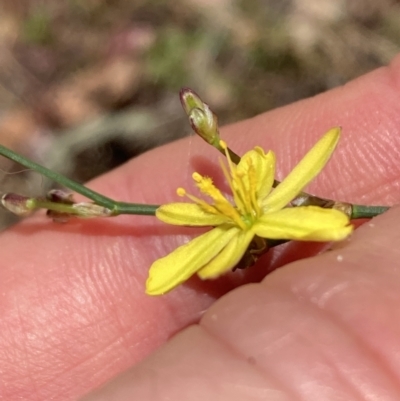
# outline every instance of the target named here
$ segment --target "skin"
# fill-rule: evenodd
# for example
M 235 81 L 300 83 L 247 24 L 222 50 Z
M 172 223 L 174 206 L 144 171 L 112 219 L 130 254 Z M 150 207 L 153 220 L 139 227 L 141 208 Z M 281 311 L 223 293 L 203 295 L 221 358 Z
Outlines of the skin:
M 0 235 L 0 398 L 5 400 L 58 401 L 76 400 L 118 375 L 116 379 L 88 397 L 85 401 L 240 400 L 347 400 L 400 400 L 400 325 L 398 317 L 400 278 L 399 258 L 400 240 L 400 208 L 395 208 L 359 228 L 350 240 L 335 245 L 331 251 L 314 256 L 321 251 L 321 245 L 295 243 L 275 249 L 249 270 L 232 273 L 215 281 L 201 282 L 195 278 L 165 296 L 152 298 L 143 293 L 149 265 L 200 231 L 195 229 L 167 226 L 150 217 L 133 216 L 55 224 L 38 214 Z M 282 178 L 325 131 L 334 126 L 342 126 L 343 134 L 337 150 L 328 165 L 307 190 L 318 195 L 357 203 L 390 205 L 399 203 L 400 169 L 400 57 L 389 66 L 375 71 L 340 88 L 225 128 L 221 135 L 238 154 L 256 145 L 275 150 L 278 161 L 278 178 Z M 223 182 L 215 152 L 196 137 L 173 143 L 145 154 L 116 170 L 93 181 L 90 186 L 106 195 L 126 201 L 161 203 L 177 200 L 175 189 L 180 186 L 197 195 L 190 178 L 193 170 L 214 176 L 217 184 Z M 265 278 L 266 273 L 282 266 Z

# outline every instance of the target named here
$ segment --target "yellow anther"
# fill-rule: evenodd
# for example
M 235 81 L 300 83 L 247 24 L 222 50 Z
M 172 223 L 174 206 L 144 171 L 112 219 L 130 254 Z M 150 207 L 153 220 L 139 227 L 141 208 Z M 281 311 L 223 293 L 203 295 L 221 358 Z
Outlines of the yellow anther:
M 186 191 L 185 189 L 180 187 L 181 188 L 178 188 L 176 192 L 178 196 L 182 197 L 186 195 Z
M 226 142 L 222 140 L 220 140 L 219 145 L 220 145 L 222 149 L 227 150 L 228 147 Z
M 220 192 L 214 185 L 211 178 L 207 177 L 203 177 L 201 180 L 196 183 L 197 187 L 199 188 L 201 192 L 206 194 L 212 197 L 214 197 L 214 195 L 212 194 L 220 193 Z
M 203 178 L 199 173 L 195 172 L 192 175 L 192 179 L 196 182 L 200 182 Z

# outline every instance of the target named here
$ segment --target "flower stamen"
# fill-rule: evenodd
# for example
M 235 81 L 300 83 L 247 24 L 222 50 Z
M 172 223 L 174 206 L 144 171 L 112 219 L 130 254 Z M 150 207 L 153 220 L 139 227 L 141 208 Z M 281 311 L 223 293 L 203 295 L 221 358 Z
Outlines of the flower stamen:
M 249 161 L 249 168 L 248 172 L 249 188 L 250 200 L 254 213 L 254 217 L 259 217 L 261 214 L 261 208 L 257 200 L 257 183 L 256 170 L 250 158 Z
M 219 214 L 219 211 L 214 207 L 203 200 L 197 197 L 186 192 L 187 191 L 183 188 L 178 188 L 176 192 L 177 192 L 177 195 L 182 197 L 186 196 L 187 197 L 202 208 L 205 212 L 208 212 L 214 214 Z
M 199 198 L 186 192 L 183 188 L 179 188 L 177 192 L 179 196 L 186 196 L 201 207 L 204 211 L 225 216 L 232 220 L 232 222 L 242 229 L 246 229 L 247 227 L 240 214 L 236 208 L 228 201 L 218 188 L 216 188 L 209 177 L 204 177 L 195 172 L 192 177 L 200 191 L 213 199 L 214 203 L 211 205 Z
M 231 159 L 226 142 L 221 140 L 220 143 L 221 148 L 224 149 L 230 172 L 228 172 L 224 163 L 220 160 L 220 164 L 224 174 L 230 186 L 236 204 L 242 215 L 246 216 L 250 216 L 251 220 L 257 217 L 261 214 L 261 209 L 257 201 L 256 187 L 257 189 L 256 180 L 256 172 L 251 160 L 247 160 L 247 172 L 239 172 L 236 165 L 235 166 Z M 248 188 L 246 188 L 245 179 L 248 179 Z

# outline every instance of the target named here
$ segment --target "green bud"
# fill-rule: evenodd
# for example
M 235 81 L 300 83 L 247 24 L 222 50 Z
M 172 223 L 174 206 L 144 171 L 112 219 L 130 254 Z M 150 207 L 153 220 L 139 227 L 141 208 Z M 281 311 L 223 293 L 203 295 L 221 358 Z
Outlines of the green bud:
M 215 147 L 219 148 L 220 139 L 218 125 L 218 120 L 215 114 L 211 110 L 207 104 L 203 102 L 195 92 L 188 88 L 183 88 L 180 92 L 180 99 L 183 107 L 188 117 L 193 130 L 208 143 Z
M 180 91 L 180 100 L 183 108 L 187 115 L 189 115 L 191 111 L 195 108 L 201 109 L 204 107 L 204 103 L 201 99 L 194 91 L 189 88 L 182 88 Z

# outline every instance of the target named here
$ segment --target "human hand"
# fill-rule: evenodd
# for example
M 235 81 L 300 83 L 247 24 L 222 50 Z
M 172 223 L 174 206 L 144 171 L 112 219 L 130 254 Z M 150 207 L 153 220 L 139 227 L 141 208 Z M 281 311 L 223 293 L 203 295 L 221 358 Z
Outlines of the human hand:
M 144 284 L 151 261 L 169 252 L 198 231 L 165 225 L 150 217 L 124 216 L 109 220 L 74 221 L 66 225 L 56 225 L 38 215 L 3 233 L 0 239 L 2 258 L 0 274 L 0 398 L 7 400 L 74 400 L 133 365 L 127 373 L 89 399 L 94 401 L 155 400 L 169 399 L 192 400 L 208 398 L 215 400 L 329 400 L 333 399 L 360 400 L 372 398 L 398 399 L 400 394 L 397 357 L 400 345 L 396 315 L 400 282 L 397 264 L 400 212 L 395 208 L 357 231 L 351 241 L 340 244 L 341 248 L 310 259 L 295 262 L 271 274 L 260 284 L 245 285 L 216 302 L 226 292 L 246 282 L 257 282 L 270 270 L 318 252 L 317 245 L 292 243 L 272 251 L 246 272 L 235 272 L 215 281 L 203 282 L 194 279 L 165 296 L 154 298 L 144 295 Z M 367 204 L 397 204 L 400 197 L 397 190 L 400 174 L 397 158 L 400 147 L 398 86 L 400 63 L 399 58 L 388 68 L 379 70 L 333 91 L 228 127 L 221 134 L 240 155 L 255 145 L 277 152 L 280 177 L 290 169 L 324 132 L 337 124 L 343 127 L 342 139 L 330 163 L 310 186 L 308 192 L 335 199 Z M 175 190 L 179 185 L 190 189 L 193 169 L 214 176 L 217 156 L 213 150 L 195 138 L 173 143 L 148 153 L 93 182 L 91 187 L 118 200 L 152 203 L 165 203 L 176 199 Z M 137 363 L 179 331 L 181 332 L 144 362 Z M 200 320 L 199 325 L 184 328 Z

